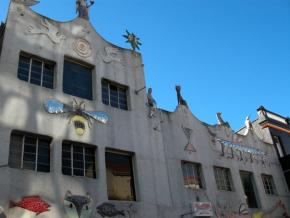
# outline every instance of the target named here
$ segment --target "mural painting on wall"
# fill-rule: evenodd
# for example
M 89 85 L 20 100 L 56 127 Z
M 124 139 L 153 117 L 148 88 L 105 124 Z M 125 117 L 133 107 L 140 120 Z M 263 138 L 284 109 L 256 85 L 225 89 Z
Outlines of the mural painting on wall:
M 119 215 L 125 217 L 125 212 L 122 210 L 117 210 L 114 204 L 108 203 L 104 203 L 100 205 L 97 208 L 97 212 L 103 217 L 114 217 Z
M 86 196 L 74 195 L 69 191 L 68 190 L 64 198 L 64 205 L 65 211 L 68 217 L 69 218 L 88 218 L 91 216 L 92 210 L 92 199 L 88 193 Z
M 194 146 L 193 146 L 191 142 L 193 130 L 186 127 L 182 126 L 183 131 L 187 139 L 187 143 L 185 147 L 184 146 L 184 150 L 188 152 L 190 155 L 192 152 L 196 152 L 196 150 Z
M 108 117 L 107 113 L 99 111 L 86 111 L 85 108 L 85 103 L 82 101 L 78 103 L 74 98 L 73 101 L 71 105 L 67 105 L 60 102 L 54 99 L 49 99 L 45 100 L 44 105 L 46 111 L 51 114 L 67 114 L 69 119 L 69 124 L 72 120 L 74 125 L 76 134 L 80 136 L 81 136 L 85 133 L 86 127 L 86 123 L 89 128 L 92 126 L 93 122 L 92 120 L 98 121 L 100 123 L 105 124 L 107 123 L 109 118 Z
M 59 29 L 54 25 L 46 19 L 45 18 L 40 20 L 41 27 L 37 27 L 30 25 L 27 28 L 27 32 L 28 34 L 37 35 L 43 35 L 47 36 L 50 40 L 52 42 L 55 44 L 59 44 L 61 41 L 66 39 L 66 37 L 60 33 Z
M 237 211 L 234 211 L 232 205 L 220 205 L 218 202 L 218 206 L 215 209 L 215 213 L 217 218 L 271 218 L 275 217 L 286 218 L 290 218 L 284 203 L 280 200 L 273 206 L 273 207 L 267 210 L 250 213 L 247 208 L 246 204 L 242 203 L 239 207 Z
M 27 196 L 29 197 L 24 197 L 18 202 L 10 202 L 10 208 L 5 212 L 0 206 L 0 218 L 32 218 L 36 217 L 41 214 L 49 211 L 50 207 L 50 205 L 39 197 L 40 196 Z

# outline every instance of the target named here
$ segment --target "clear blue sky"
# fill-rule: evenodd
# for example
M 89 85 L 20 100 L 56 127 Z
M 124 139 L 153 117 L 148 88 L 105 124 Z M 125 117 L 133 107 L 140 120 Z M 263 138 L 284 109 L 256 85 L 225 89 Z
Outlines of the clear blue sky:
M 249 114 L 253 120 L 256 116 L 256 109 L 261 105 L 285 116 L 290 116 L 290 0 L 143 0 L 96 0 L 95 4 L 91 9 L 91 21 L 96 30 L 109 41 L 122 47 L 129 47 L 121 36 L 126 28 L 140 37 L 143 44 L 141 51 L 143 58 L 147 87 L 151 86 L 159 107 L 171 111 L 175 109 L 176 103 L 175 84 L 180 84 L 182 88 L 182 95 L 187 101 L 194 115 L 203 121 L 212 124 L 216 123 L 215 112 L 221 111 L 225 120 L 229 121 L 235 131 L 244 124 L 245 116 Z M 75 0 L 41 0 L 41 3 L 32 8 L 38 12 L 56 20 L 65 21 L 75 18 Z M 0 0 L 0 20 L 5 21 L 9 0 Z

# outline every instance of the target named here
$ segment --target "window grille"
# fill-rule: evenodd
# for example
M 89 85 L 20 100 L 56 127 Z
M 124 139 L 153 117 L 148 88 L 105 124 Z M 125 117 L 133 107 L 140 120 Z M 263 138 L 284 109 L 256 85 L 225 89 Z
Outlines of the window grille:
M 183 175 L 184 185 L 186 188 L 199 189 L 203 188 L 201 177 L 201 165 L 196 163 L 184 162 L 182 162 L 182 169 Z
M 9 167 L 14 168 L 24 169 L 37 171 L 42 172 L 50 172 L 50 146 L 52 139 L 51 137 L 45 136 L 29 133 L 18 131 L 12 131 L 10 140 L 9 163 Z
M 219 190 L 228 191 L 233 191 L 232 182 L 230 171 L 228 168 L 216 167 L 214 167 L 215 178 L 216 180 L 217 186 Z
M 32 56 L 27 54 L 21 53 L 19 57 L 18 70 L 18 78 L 21 80 L 40 86 L 48 88 L 53 89 L 54 77 L 54 63 L 45 60 L 41 58 Z
M 115 84 L 110 82 L 106 80 L 102 80 L 102 102 L 107 105 L 109 105 L 113 107 L 118 108 L 125 110 L 128 110 L 127 93 L 127 87 L 125 86 Z
M 94 146 L 80 143 L 76 142 L 67 141 L 63 141 L 62 146 L 62 171 L 64 175 L 76 176 L 80 176 L 92 178 L 96 178 L 96 162 L 95 157 L 96 149 Z

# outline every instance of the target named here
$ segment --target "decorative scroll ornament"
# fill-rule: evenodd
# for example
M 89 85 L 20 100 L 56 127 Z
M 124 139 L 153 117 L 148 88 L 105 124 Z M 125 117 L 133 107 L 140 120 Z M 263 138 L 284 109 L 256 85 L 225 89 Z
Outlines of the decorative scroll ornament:
M 101 53 L 98 54 L 98 56 L 100 56 L 104 63 L 108 63 L 106 64 L 113 62 L 117 62 L 121 63 L 121 59 L 122 58 L 118 57 L 120 53 L 120 50 L 118 48 L 110 47 L 112 46 L 107 46 L 106 48 L 105 46 L 104 52 L 105 50 L 105 55 Z
M 71 218 L 88 218 L 91 216 L 92 210 L 92 199 L 88 193 L 87 192 L 86 196 L 74 195 L 69 191 L 67 191 L 67 192 L 64 199 L 64 205 L 65 211 L 68 217 Z
M 139 40 L 141 39 L 139 38 L 133 33 L 130 33 L 127 29 L 126 31 L 126 35 L 124 35 L 122 36 L 128 40 L 126 42 L 131 44 L 131 46 L 134 52 L 136 49 L 140 50 L 140 47 L 138 47 L 142 45 Z
M 27 32 L 30 34 L 38 34 L 47 36 L 54 44 L 59 44 L 61 41 L 66 39 L 66 37 L 64 35 L 60 34 L 59 29 L 51 23 L 46 19 L 45 18 L 41 20 L 41 28 L 37 28 L 31 25 L 27 27 Z
M 183 131 L 188 141 L 185 147 L 184 146 L 184 150 L 188 152 L 190 155 L 192 152 L 196 152 L 196 151 L 195 147 L 191 144 L 191 138 L 193 130 L 182 126 Z
M 114 204 L 108 203 L 104 203 L 100 205 L 97 208 L 97 212 L 103 217 L 114 217 L 120 215 L 125 217 L 125 214 L 123 210 L 117 210 Z
M 86 58 L 90 57 L 92 53 L 92 49 L 90 44 L 87 40 L 79 38 L 74 41 L 72 46 L 74 51 L 80 56 Z
M 31 0 L 14 0 L 14 2 L 22 4 L 29 7 L 35 5 L 39 3 L 41 1 Z
M 92 124 L 92 120 L 98 121 L 99 123 L 106 124 L 108 121 L 108 117 L 107 113 L 99 111 L 86 111 L 85 109 L 85 105 L 83 101 L 79 103 L 74 99 L 73 98 L 72 106 L 67 105 L 60 102 L 54 99 L 47 99 L 44 103 L 45 110 L 49 113 L 52 114 L 59 114 L 66 113 L 68 114 L 69 122 L 73 121 L 75 129 L 77 135 L 82 136 L 85 132 L 86 127 L 85 123 L 87 123 L 89 128 Z

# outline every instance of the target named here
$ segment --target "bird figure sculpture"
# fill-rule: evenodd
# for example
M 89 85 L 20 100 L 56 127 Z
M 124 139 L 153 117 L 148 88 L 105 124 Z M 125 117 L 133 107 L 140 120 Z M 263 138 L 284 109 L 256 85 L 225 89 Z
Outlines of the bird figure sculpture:
M 124 35 L 122 36 L 128 40 L 126 42 L 131 44 L 131 46 L 134 52 L 136 49 L 140 50 L 140 47 L 138 47 L 142 45 L 142 44 L 139 40 L 141 39 L 139 38 L 133 33 L 130 33 L 127 29 L 126 31 L 126 35 Z

